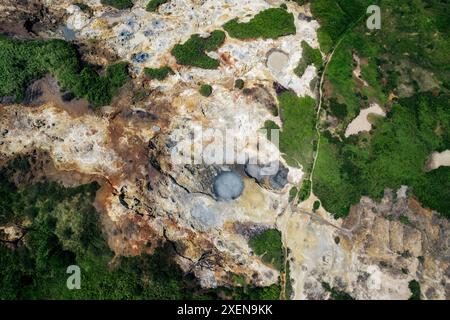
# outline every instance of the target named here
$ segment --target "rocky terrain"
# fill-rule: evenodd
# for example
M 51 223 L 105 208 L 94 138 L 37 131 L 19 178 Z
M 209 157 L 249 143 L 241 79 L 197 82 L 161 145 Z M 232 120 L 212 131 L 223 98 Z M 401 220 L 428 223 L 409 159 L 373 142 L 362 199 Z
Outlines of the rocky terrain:
M 168 242 L 177 254 L 175 259 L 184 272 L 192 272 L 206 289 L 228 284 L 230 274 L 244 276 L 245 282 L 258 286 L 267 286 L 279 282 L 280 272 L 262 261 L 248 245 L 249 238 L 262 230 L 276 228 L 280 230 L 287 253 L 293 299 L 325 299 L 331 294 L 323 288 L 325 283 L 358 299 L 408 299 L 411 294 L 408 284 L 412 280 L 420 281 L 424 299 L 450 299 L 450 259 L 448 221 L 433 211 L 425 209 L 403 188 L 395 192 L 388 189 L 380 202 L 363 197 L 346 218 L 335 220 L 323 209 L 313 210 L 314 196 L 299 205 L 289 201 L 289 190 L 300 183 L 304 174 L 302 168 L 289 167 L 274 146 L 266 141 L 265 134 L 257 131 L 270 119 L 281 126 L 281 118 L 272 111 L 277 105 L 277 86 L 291 90 L 299 96 L 317 97 L 310 83 L 317 75 L 317 68 L 311 64 L 300 78 L 293 71 L 302 55 L 301 41 L 305 41 L 314 48 L 318 48 L 317 34 L 318 22 L 313 19 L 308 6 L 300 6 L 291 1 L 286 2 L 287 8 L 295 17 L 296 34 L 272 39 L 240 40 L 227 37 L 223 46 L 207 55 L 220 61 L 219 69 L 207 70 L 179 65 L 170 53 L 174 45 L 184 42 L 193 34 L 207 35 L 237 16 L 245 21 L 264 9 L 281 5 L 285 1 L 239 0 L 173 0 L 161 6 L 157 12 L 146 12 L 144 0 L 135 1 L 132 10 L 118 10 L 101 5 L 97 0 L 83 1 L 92 9 L 87 13 L 70 1 L 25 1 L 18 6 L 15 1 L 1 0 L 0 9 L 3 26 L 0 31 L 22 38 L 66 38 L 78 44 L 84 60 L 104 66 L 116 60 L 129 61 L 132 78 L 110 105 L 95 110 L 89 109 L 85 100 L 64 101 L 58 97 L 58 88 L 51 76 L 34 83 L 34 95 L 24 104 L 4 103 L 0 106 L 0 165 L 20 155 L 43 152 L 55 168 L 47 176 L 68 186 L 96 180 L 101 186 L 95 201 L 109 246 L 117 256 L 132 256 L 152 252 Z M 206 163 L 178 164 L 173 161 L 173 154 L 190 147 L 190 138 L 198 128 L 210 128 L 216 133 L 230 130 L 234 138 L 257 137 L 261 144 L 244 143 L 248 160 L 258 154 L 263 156 L 265 163 L 253 166 L 245 163 L 215 164 L 213 153 L 203 155 Z M 225 171 L 235 172 L 242 191 L 225 198 L 214 186 L 217 176 Z M 169 65 L 174 72 L 164 80 L 148 79 L 143 74 L 144 67 L 157 68 Z M 259 174 L 264 166 L 279 160 L 280 164 L 276 172 L 264 179 Z M 20 238 L 20 230 L 1 225 L 5 239 Z M 213 86 L 212 96 L 204 97 L 198 91 L 204 82 Z M 222 141 L 203 139 L 203 147 L 212 149 Z M 236 78 L 245 80 L 245 91 L 234 88 Z M 30 21 L 27 28 L 14 27 L 14 21 Z M 67 29 L 74 33 L 67 38 Z

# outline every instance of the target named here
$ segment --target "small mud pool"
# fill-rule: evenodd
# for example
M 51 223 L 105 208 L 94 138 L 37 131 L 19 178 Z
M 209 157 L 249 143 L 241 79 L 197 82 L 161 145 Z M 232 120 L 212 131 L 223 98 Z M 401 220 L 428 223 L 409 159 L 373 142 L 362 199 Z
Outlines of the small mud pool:
M 239 175 L 234 172 L 230 171 L 224 171 L 215 177 L 213 185 L 213 190 L 216 197 L 220 200 L 225 200 L 225 201 L 237 199 L 242 193 L 244 188 L 244 184 L 242 179 Z

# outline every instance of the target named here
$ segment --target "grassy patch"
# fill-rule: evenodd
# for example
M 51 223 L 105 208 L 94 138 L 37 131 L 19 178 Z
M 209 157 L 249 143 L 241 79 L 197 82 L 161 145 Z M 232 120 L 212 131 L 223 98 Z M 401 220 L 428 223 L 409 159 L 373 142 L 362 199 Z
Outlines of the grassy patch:
M 280 134 L 280 151 L 285 154 L 285 158 L 288 164 L 297 167 L 300 163 L 303 167 L 305 172 L 309 172 L 313 159 L 313 142 L 316 138 L 315 123 L 315 100 L 309 97 L 298 98 L 293 92 L 284 92 L 278 96 L 280 110 L 280 114 L 283 124 L 282 130 Z
M 167 66 L 163 66 L 165 67 L 157 68 L 144 68 L 144 72 L 147 77 L 151 79 L 164 80 L 169 74 L 173 74 L 173 70 L 169 67 Z
M 299 199 L 300 201 L 304 201 L 308 199 L 311 193 L 311 181 L 309 180 L 303 180 L 299 193 Z
M 281 234 L 278 230 L 274 229 L 268 229 L 261 233 L 256 235 L 249 240 L 249 245 L 254 251 L 256 255 L 261 256 L 264 262 L 269 264 L 280 271 L 283 270 L 283 262 L 284 258 L 282 241 L 281 238 Z
M 183 44 L 178 44 L 171 50 L 172 54 L 176 59 L 178 64 L 192 66 L 207 69 L 216 69 L 219 65 L 219 61 L 208 56 L 204 53 L 218 49 L 223 43 L 225 39 L 225 32 L 218 30 L 211 32 L 210 37 L 203 38 L 196 34 L 192 35 L 190 39 Z
M 411 300 L 421 300 L 421 290 L 419 282 L 415 280 L 411 280 L 413 281 L 410 281 L 408 286 L 411 292 L 411 297 L 408 299 Z
M 150 12 L 152 12 L 156 11 L 159 7 L 161 5 L 166 3 L 170 1 L 171 0 L 150 0 L 146 7 L 146 10 Z
M 212 89 L 213 90 L 211 85 L 205 84 L 201 86 L 199 91 L 201 95 L 205 97 L 209 97 L 212 93 Z
M 260 12 L 253 17 L 248 23 L 240 23 L 235 19 L 228 22 L 223 26 L 231 37 L 241 39 L 270 38 L 274 39 L 279 37 L 296 33 L 293 15 L 282 8 L 271 8 Z
M 111 6 L 115 8 L 120 10 L 127 9 L 133 7 L 133 2 L 130 0 L 101 0 L 101 4 Z
M 87 98 L 93 106 L 108 105 L 119 89 L 128 79 L 127 63 L 123 62 L 112 65 L 107 68 L 105 76 L 99 76 L 95 70 L 89 66 L 82 68 L 75 49 L 71 44 L 61 40 L 44 41 L 34 40 L 22 41 L 9 39 L 0 35 L 0 97 L 14 96 L 18 102 L 23 99 L 26 86 L 48 73 L 55 77 L 63 90 L 70 90 L 78 98 Z
M 321 54 L 319 49 L 313 49 L 306 41 L 302 41 L 302 48 L 303 48 L 301 60 L 300 61 L 296 68 L 294 69 L 294 73 L 299 77 L 301 77 L 304 73 L 307 67 L 308 66 L 312 64 L 318 69 L 320 69 L 323 63 Z
M 239 90 L 243 89 L 245 84 L 244 81 L 245 80 L 240 79 L 236 79 L 235 84 L 235 88 L 239 89 Z

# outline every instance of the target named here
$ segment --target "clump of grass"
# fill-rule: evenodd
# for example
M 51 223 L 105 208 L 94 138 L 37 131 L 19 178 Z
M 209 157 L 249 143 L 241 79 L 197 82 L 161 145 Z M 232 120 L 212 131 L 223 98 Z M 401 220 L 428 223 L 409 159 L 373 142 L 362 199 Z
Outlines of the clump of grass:
M 111 6 L 115 8 L 120 10 L 127 9 L 133 7 L 133 2 L 130 0 L 101 0 L 101 4 Z
M 308 65 L 314 64 L 317 69 L 319 69 L 322 65 L 322 57 L 319 49 L 313 49 L 306 41 L 302 41 L 301 45 L 302 45 L 303 50 L 301 59 L 297 66 L 294 70 L 294 73 L 299 77 L 301 77 L 304 73 Z
M 212 93 L 212 86 L 207 84 L 205 84 L 201 86 L 199 91 L 201 95 L 205 97 L 209 97 Z
M 278 98 L 280 109 L 280 114 L 283 124 L 283 129 L 280 133 L 280 149 L 286 156 L 286 162 L 291 166 L 298 167 L 299 162 L 303 167 L 305 172 L 309 171 L 313 160 L 313 142 L 316 138 L 315 126 L 315 100 L 309 97 L 304 97 L 300 98 L 291 92 L 287 91 L 280 94 Z
M 210 37 L 204 38 L 197 34 L 192 35 L 190 39 L 183 44 L 179 44 L 175 45 L 171 52 L 176 59 L 178 64 L 192 66 L 207 69 L 216 69 L 220 64 L 218 60 L 211 58 L 204 53 L 213 51 L 219 48 L 224 43 L 225 37 L 225 32 L 218 30 L 211 32 Z
M 408 286 L 411 292 L 411 296 L 410 296 L 409 300 L 421 300 L 421 290 L 419 282 L 415 280 L 411 280 Z
M 298 194 L 298 190 L 297 187 L 292 187 L 289 192 L 289 202 L 293 201 L 297 195 Z
M 144 68 L 144 72 L 147 77 L 151 79 L 164 80 L 169 74 L 173 74 L 174 73 L 172 69 L 170 67 L 166 66 L 159 68 Z
M 315 212 L 319 209 L 321 204 L 319 200 L 316 200 L 313 204 L 313 212 Z
M 311 181 L 309 180 L 304 180 L 300 189 L 299 194 L 299 199 L 300 201 L 304 201 L 308 199 L 310 195 L 311 191 Z
M 234 84 L 235 88 L 236 88 L 240 90 L 244 88 L 245 82 L 244 84 L 244 80 L 240 79 L 237 79 L 235 82 L 235 86 Z
M 274 39 L 283 36 L 294 34 L 296 33 L 293 14 L 288 12 L 282 8 L 270 8 L 256 14 L 248 23 L 241 23 L 237 22 L 237 18 L 226 23 L 223 27 L 231 37 L 241 39 L 269 38 Z
M 268 229 L 261 233 L 256 235 L 249 240 L 249 246 L 252 248 L 256 255 L 261 256 L 263 261 L 271 265 L 277 269 L 281 271 L 283 268 L 283 260 L 284 256 L 280 230 L 272 229 Z
M 146 7 L 146 10 L 150 12 L 152 12 L 156 11 L 159 7 L 161 5 L 166 3 L 170 1 L 171 0 L 150 0 Z

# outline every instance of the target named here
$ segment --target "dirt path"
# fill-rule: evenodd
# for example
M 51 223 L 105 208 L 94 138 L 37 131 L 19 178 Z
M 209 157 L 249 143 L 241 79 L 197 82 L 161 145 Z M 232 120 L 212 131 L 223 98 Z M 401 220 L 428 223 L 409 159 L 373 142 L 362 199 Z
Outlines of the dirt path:
M 326 73 L 328 66 L 332 59 L 335 52 L 338 48 L 345 37 L 348 33 L 350 31 L 356 26 L 365 15 L 360 16 L 355 22 L 350 25 L 347 29 L 340 37 L 332 49 L 330 53 L 327 54 L 324 59 L 322 75 L 321 76 L 319 86 L 319 102 L 316 115 L 316 126 L 315 126 L 317 134 L 318 139 L 317 141 L 317 145 L 309 178 L 311 185 L 311 193 L 313 193 L 313 176 L 318 156 L 320 148 L 321 133 L 320 130 L 320 115 L 322 110 L 323 98 L 323 86 Z
M 284 271 L 280 276 L 281 288 L 280 299 L 289 299 L 291 298 L 286 296 L 286 287 L 288 282 L 287 277 L 291 275 L 286 273 L 289 261 L 288 252 L 287 229 L 289 225 L 290 216 L 292 216 L 299 213 L 308 215 L 321 223 L 329 225 L 343 232 L 348 233 L 352 230 L 347 230 L 339 227 L 326 220 L 314 213 L 302 209 L 298 207 L 298 193 L 297 195 L 286 208 L 281 216 L 281 221 L 277 221 L 277 224 L 280 223 L 279 228 L 282 233 L 282 240 L 285 253 L 284 262 Z M 319 102 L 316 115 L 316 123 L 315 127 L 317 134 L 317 145 L 309 178 L 311 185 L 311 189 L 310 194 L 313 195 L 313 176 L 320 148 L 320 140 L 321 136 L 320 127 L 320 119 L 323 101 L 323 86 L 327 68 L 340 44 L 350 30 L 351 31 L 355 25 L 356 26 L 365 15 L 362 15 L 351 25 L 347 29 L 341 36 L 332 49 L 324 58 L 322 74 L 320 78 L 319 89 Z

